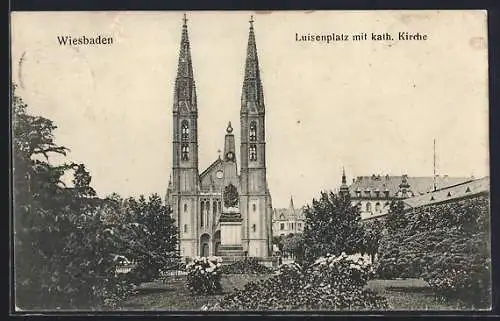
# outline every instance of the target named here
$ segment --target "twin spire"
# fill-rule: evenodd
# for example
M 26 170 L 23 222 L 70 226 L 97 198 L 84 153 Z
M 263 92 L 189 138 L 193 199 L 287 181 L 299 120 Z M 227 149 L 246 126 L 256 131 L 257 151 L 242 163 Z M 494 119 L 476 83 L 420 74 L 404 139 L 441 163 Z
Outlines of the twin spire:
M 174 89 L 174 111 L 180 111 L 185 113 L 192 112 L 196 112 L 197 108 L 196 90 L 193 72 L 189 38 L 188 36 L 187 21 L 186 15 L 184 13 L 180 49 L 177 72 Z
M 174 103 L 174 111 L 178 111 L 186 113 L 197 111 L 196 87 L 194 81 L 189 39 L 188 35 L 187 20 L 186 14 L 184 14 L 183 21 L 177 75 L 175 82 Z M 254 22 L 252 14 L 250 21 L 249 33 L 245 66 L 245 73 L 243 83 L 241 99 L 241 113 L 254 112 L 264 112 L 264 98 L 260 74 L 257 52 L 253 23 Z
M 247 51 L 245 66 L 245 74 L 243 84 L 241 100 L 241 112 L 263 112 L 265 108 L 264 105 L 264 98 L 260 73 L 255 37 L 253 23 L 253 16 L 251 16 L 250 23 Z

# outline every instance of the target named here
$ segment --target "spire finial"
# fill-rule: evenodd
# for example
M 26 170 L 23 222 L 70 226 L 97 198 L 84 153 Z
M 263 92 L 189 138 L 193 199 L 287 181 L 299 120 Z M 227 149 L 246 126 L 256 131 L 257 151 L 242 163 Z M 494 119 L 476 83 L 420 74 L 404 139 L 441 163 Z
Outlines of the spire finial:
M 250 25 L 250 28 L 253 28 L 253 24 L 254 20 L 253 18 L 253 14 L 252 14 L 249 21 Z
M 183 16 L 183 25 L 186 26 L 187 26 L 187 20 L 188 20 L 186 16 L 186 13 L 184 13 Z
M 230 120 L 228 123 L 227 130 L 226 130 L 228 134 L 231 134 L 233 130 Z

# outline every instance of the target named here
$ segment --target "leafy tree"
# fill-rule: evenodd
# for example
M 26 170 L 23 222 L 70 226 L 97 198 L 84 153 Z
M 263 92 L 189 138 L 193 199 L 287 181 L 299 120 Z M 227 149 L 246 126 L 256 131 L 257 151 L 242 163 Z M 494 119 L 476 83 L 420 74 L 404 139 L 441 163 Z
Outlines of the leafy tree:
M 305 209 L 306 222 L 304 232 L 304 256 L 306 263 L 310 263 L 320 256 L 324 256 L 328 254 L 339 255 L 343 252 L 347 254 L 353 254 L 358 252 L 361 248 L 363 236 L 363 229 L 360 222 L 361 218 L 358 206 L 352 205 L 349 195 L 336 195 L 332 192 L 321 192 L 319 200 L 313 199 L 312 206 L 307 205 Z
M 365 253 L 369 255 L 372 263 L 375 262 L 375 258 L 378 252 L 381 240 L 384 234 L 384 225 L 381 220 L 377 219 L 374 219 L 363 222 L 364 233 L 362 249 L 361 251 L 364 255 Z
M 405 228 L 408 223 L 406 216 L 404 214 L 405 210 L 403 200 L 393 200 L 390 204 L 389 211 L 386 218 L 387 229 L 389 234 L 392 234 L 403 228 Z
M 479 195 L 472 198 L 462 199 L 440 204 L 426 206 L 410 210 L 405 215 L 406 225 L 384 237 L 379 251 L 378 270 L 379 277 L 389 278 L 400 277 L 413 277 L 422 278 L 437 290 L 445 292 L 448 296 L 453 295 L 457 296 L 470 305 L 482 308 L 487 307 L 491 302 L 491 281 L 490 232 L 489 224 L 490 220 L 489 199 L 487 195 Z
M 295 258 L 299 264 L 302 264 L 304 253 L 304 239 L 303 234 L 299 233 L 297 234 L 292 234 L 285 237 L 283 242 L 284 244 L 283 249 L 284 251 L 292 254 Z
M 276 244 L 280 252 L 284 251 L 283 250 L 283 238 L 280 234 L 280 236 L 273 236 L 272 240 L 273 244 Z
M 102 223 L 99 210 L 100 202 L 90 185 L 91 177 L 83 164 L 69 163 L 55 166 L 49 162 L 50 155 L 58 154 L 66 156 L 68 149 L 57 145 L 54 140 L 54 131 L 57 127 L 47 118 L 27 114 L 27 106 L 17 94 L 15 85 L 13 85 L 12 109 L 13 113 L 13 172 L 14 194 L 14 250 L 16 305 L 22 309 L 88 308 L 105 304 L 117 289 L 118 284 L 114 277 L 113 244 L 105 234 L 105 227 Z M 69 187 L 64 184 L 63 177 L 67 171 L 73 171 L 73 186 Z
M 173 268 L 177 267 L 179 260 L 177 250 L 177 229 L 174 221 L 171 217 L 171 208 L 162 202 L 161 198 L 157 194 L 153 194 L 147 200 L 142 194 L 137 200 L 130 198 L 123 202 L 122 212 L 126 214 L 127 220 L 120 224 L 115 225 L 116 233 L 113 233 L 114 238 L 119 245 L 120 251 L 130 260 L 137 264 L 136 268 L 130 274 L 134 283 L 149 281 L 158 277 L 163 269 Z

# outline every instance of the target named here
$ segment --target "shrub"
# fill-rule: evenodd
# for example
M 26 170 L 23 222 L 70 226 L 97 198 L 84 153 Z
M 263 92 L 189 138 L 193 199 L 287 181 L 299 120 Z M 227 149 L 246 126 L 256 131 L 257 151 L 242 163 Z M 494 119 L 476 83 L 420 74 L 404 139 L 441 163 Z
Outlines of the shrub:
M 222 266 L 221 271 L 224 274 L 267 274 L 272 273 L 272 269 L 260 264 L 257 258 L 245 258 L 245 259 L 237 261 L 233 263 L 228 265 Z
M 220 283 L 221 277 L 221 273 L 220 269 L 222 260 L 220 257 L 196 257 L 186 266 L 187 274 L 187 287 L 192 294 L 214 294 L 219 293 L 223 290 Z
M 376 295 L 373 291 L 363 289 L 373 272 L 370 267 L 364 264 L 362 260 L 356 262 L 350 259 L 344 253 L 341 256 L 335 257 L 329 255 L 319 259 L 313 264 L 305 268 L 296 263 L 281 266 L 274 276 L 268 279 L 249 283 L 242 289 L 226 296 L 214 304 L 205 306 L 204 309 L 209 310 L 236 311 L 241 310 L 252 310 L 256 311 L 275 310 L 371 310 L 388 308 L 384 298 Z

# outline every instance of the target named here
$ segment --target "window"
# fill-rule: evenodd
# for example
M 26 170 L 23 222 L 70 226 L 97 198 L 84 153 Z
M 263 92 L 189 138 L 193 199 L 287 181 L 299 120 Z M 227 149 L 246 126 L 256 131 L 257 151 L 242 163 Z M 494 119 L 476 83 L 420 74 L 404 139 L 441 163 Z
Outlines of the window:
M 217 214 L 217 203 L 215 200 L 213 203 L 213 213 L 214 215 Z
M 376 212 L 380 212 L 380 204 L 378 201 L 375 205 L 375 210 Z
M 280 220 L 284 220 L 285 218 L 284 214 L 281 214 L 280 216 Z
M 252 209 L 254 213 L 256 210 L 256 204 L 252 204 Z
M 253 232 L 256 232 L 256 224 L 253 224 L 252 227 Z
M 371 212 L 372 211 L 371 207 L 371 203 L 369 202 L 367 202 L 366 205 L 366 210 L 367 212 Z
M 284 223 L 280 223 L 280 230 L 284 230 L 285 224 Z
M 203 227 L 204 225 L 204 216 L 205 202 L 203 201 L 201 201 L 200 219 L 200 226 Z
M 250 141 L 256 141 L 256 133 L 257 125 L 255 121 L 252 121 L 250 124 L 250 128 L 249 137 Z
M 181 160 L 187 161 L 188 159 L 189 161 L 189 145 L 187 143 L 183 143 L 181 149 Z
M 297 223 L 298 225 L 298 229 L 302 229 L 302 223 Z
M 187 204 L 184 204 L 184 212 L 187 212 L 188 206 Z
M 256 146 L 257 145 L 254 144 L 250 145 L 249 150 L 249 155 L 250 161 L 256 161 L 257 159 L 257 153 Z
M 182 140 L 187 140 L 189 137 L 189 127 L 188 122 L 187 120 L 183 120 L 181 126 L 181 136 Z
M 188 227 L 187 224 L 184 224 L 184 233 L 188 233 L 187 232 Z

